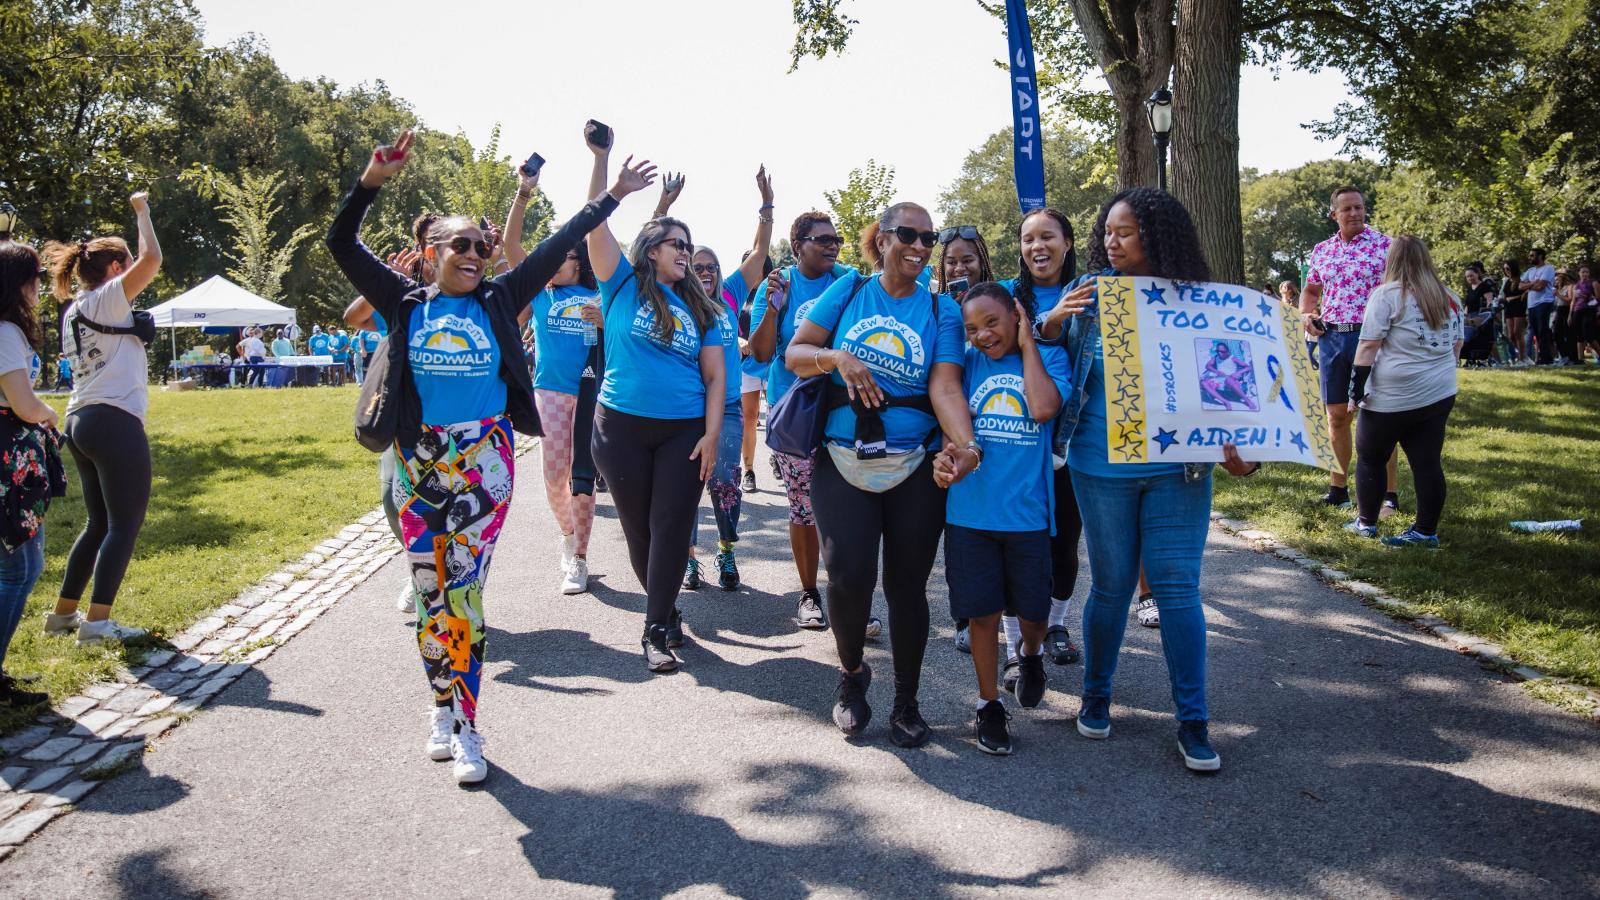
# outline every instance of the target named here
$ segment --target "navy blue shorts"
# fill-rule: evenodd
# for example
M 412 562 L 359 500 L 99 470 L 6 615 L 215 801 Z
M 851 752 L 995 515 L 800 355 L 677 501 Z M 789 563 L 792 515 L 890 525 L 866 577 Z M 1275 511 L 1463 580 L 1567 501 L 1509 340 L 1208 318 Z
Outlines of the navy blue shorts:
M 951 614 L 956 619 L 980 618 L 1002 612 L 1032 622 L 1046 622 L 1050 609 L 1052 578 L 1051 544 L 1048 530 L 1013 532 L 981 530 L 946 524 L 944 554 Z
M 1328 406 L 1348 404 L 1349 394 L 1356 350 L 1360 340 L 1360 331 L 1337 332 L 1329 330 L 1318 339 L 1318 370 L 1322 396 Z

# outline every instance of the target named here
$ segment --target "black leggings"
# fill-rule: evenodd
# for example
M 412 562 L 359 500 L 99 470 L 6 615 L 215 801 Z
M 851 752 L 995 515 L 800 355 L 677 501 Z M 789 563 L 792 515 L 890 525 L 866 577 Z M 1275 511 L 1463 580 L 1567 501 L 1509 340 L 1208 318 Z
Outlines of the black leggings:
M 75 461 L 86 510 L 86 523 L 67 556 L 60 597 L 80 601 L 92 573 L 94 582 L 91 604 L 112 605 L 131 559 L 147 511 L 152 475 L 149 446 L 142 421 L 131 413 L 103 403 L 77 409 L 67 416 L 64 431 L 70 453 Z
M 1054 471 L 1055 517 L 1056 533 L 1051 539 L 1052 576 L 1053 580 L 1051 595 L 1053 599 L 1066 600 L 1072 596 L 1079 567 L 1079 546 L 1082 533 L 1082 522 L 1068 465 Z
M 1386 465 L 1397 444 L 1403 449 L 1412 472 L 1417 499 L 1416 530 L 1425 535 L 1435 535 L 1446 496 L 1446 483 L 1441 461 L 1447 421 L 1456 398 L 1452 396 L 1427 406 L 1399 412 L 1362 411 L 1357 418 L 1355 445 L 1357 460 L 1356 483 L 1360 517 L 1367 523 L 1377 523 L 1386 483 Z
M 593 495 L 596 472 L 596 466 L 590 441 L 578 439 L 591 434 L 596 411 L 600 378 L 590 373 L 604 373 L 604 364 L 603 344 L 597 344 L 591 351 L 588 366 L 579 383 L 573 430 L 574 439 L 573 454 L 569 479 L 572 496 Z
M 632 415 L 598 406 L 593 422 L 592 453 L 600 473 L 606 479 L 628 547 L 631 565 L 647 596 L 646 625 L 667 625 L 674 611 L 687 561 L 695 516 L 704 484 L 699 475 L 699 462 L 689 458 L 705 430 L 704 419 L 656 419 Z
M 877 580 L 880 545 L 883 558 L 883 589 L 888 609 L 896 701 L 916 699 L 928 635 L 929 615 L 926 588 L 944 527 L 946 492 L 932 481 L 932 454 L 905 481 L 883 493 L 865 492 L 851 485 L 840 475 L 826 447 L 815 456 L 812 484 L 812 503 L 821 542 L 821 555 L 828 574 L 828 608 L 841 666 L 851 672 L 862 663 L 866 628 Z

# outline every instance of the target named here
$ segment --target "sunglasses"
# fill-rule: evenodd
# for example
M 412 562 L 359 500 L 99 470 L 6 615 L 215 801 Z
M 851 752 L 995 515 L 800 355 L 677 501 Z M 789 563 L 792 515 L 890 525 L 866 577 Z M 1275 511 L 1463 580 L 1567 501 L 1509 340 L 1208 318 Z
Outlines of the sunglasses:
M 42 280 L 46 278 L 49 274 L 47 270 L 40 268 L 36 273 L 36 279 Z
M 448 245 L 453 252 L 459 254 L 464 254 L 470 249 L 475 249 L 479 258 L 486 260 L 493 254 L 493 244 L 486 240 L 480 239 L 474 240 L 464 236 L 458 236 L 446 241 L 436 242 L 436 246 L 441 245 Z
M 947 244 L 956 239 L 972 241 L 978 240 L 979 234 L 978 229 L 974 226 L 966 225 L 946 228 L 939 232 L 938 237 L 939 244 Z
M 909 246 L 919 242 L 925 248 L 931 248 L 939 239 L 939 234 L 933 231 L 920 231 L 909 226 L 898 226 L 891 229 L 886 229 L 886 233 L 893 234 L 900 242 Z
M 719 267 L 715 264 L 695 264 L 691 266 L 693 272 L 698 275 L 716 273 Z
M 686 252 L 692 249 L 692 245 L 680 238 L 672 238 L 660 242 L 655 246 L 669 246 L 678 252 Z
M 838 235 L 822 235 L 814 237 L 807 237 L 800 239 L 803 241 L 810 241 L 816 243 L 821 247 L 826 248 L 837 248 L 842 246 L 843 241 Z

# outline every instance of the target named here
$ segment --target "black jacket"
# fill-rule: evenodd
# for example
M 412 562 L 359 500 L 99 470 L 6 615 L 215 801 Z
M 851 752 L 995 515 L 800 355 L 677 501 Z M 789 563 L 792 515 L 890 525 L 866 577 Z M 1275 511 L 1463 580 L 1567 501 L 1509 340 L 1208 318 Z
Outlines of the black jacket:
M 389 329 L 387 344 L 391 396 L 400 398 L 395 439 L 403 447 L 414 447 L 422 430 L 421 402 L 407 361 L 411 312 L 415 307 L 438 293 L 436 286 L 421 287 L 390 269 L 359 241 L 361 222 L 379 192 L 357 182 L 341 203 L 325 240 L 332 256 L 351 283 L 382 316 Z M 473 295 L 488 313 L 492 332 L 502 353 L 501 377 L 507 387 L 507 412 L 515 431 L 534 436 L 543 434 L 534 402 L 531 378 L 522 351 L 517 317 L 564 263 L 567 253 L 616 209 L 619 201 L 607 194 L 587 205 L 538 246 L 513 270 L 493 279 L 483 279 Z

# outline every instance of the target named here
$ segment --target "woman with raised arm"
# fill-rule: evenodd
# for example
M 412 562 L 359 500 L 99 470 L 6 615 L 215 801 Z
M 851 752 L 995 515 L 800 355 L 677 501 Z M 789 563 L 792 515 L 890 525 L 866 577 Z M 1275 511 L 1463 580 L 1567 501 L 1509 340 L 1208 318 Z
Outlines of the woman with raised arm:
M 62 318 L 61 350 L 72 359 L 76 376 L 63 429 L 80 478 L 86 510 L 85 525 L 69 552 L 58 600 L 44 627 L 47 633 L 77 632 L 78 644 L 139 638 L 145 630 L 121 625 L 109 616 L 131 558 L 148 506 L 152 478 L 149 445 L 144 426 L 148 402 L 148 372 L 145 340 L 135 333 L 134 301 L 156 276 L 163 260 L 150 216 L 147 194 L 140 192 L 130 198 L 139 233 L 136 260 L 121 237 L 97 237 L 81 243 L 49 243 L 42 248 L 57 299 L 63 303 L 71 297 Z M 93 586 L 87 618 L 79 614 L 80 601 L 92 575 Z
M 600 287 L 605 324 L 606 368 L 592 434 L 595 460 L 608 485 L 628 547 L 631 565 L 648 597 L 641 647 L 649 671 L 673 671 L 681 664 L 673 649 L 683 644 L 682 618 L 676 603 L 687 559 L 698 499 L 714 467 L 726 398 L 726 367 L 720 332 L 727 308 L 707 294 L 689 268 L 694 245 L 687 225 L 668 216 L 645 223 L 625 259 L 610 226 L 602 225 L 588 235 L 589 256 Z M 588 134 L 595 161 L 591 185 L 605 182 L 611 139 L 591 122 Z M 647 177 L 654 171 L 644 163 L 640 168 Z
M 752 285 L 760 278 L 770 245 L 773 222 L 773 192 L 763 164 L 756 174 L 756 184 L 762 203 L 753 244 L 739 268 L 724 278 L 719 258 L 709 246 L 696 247 L 691 266 L 694 277 L 708 296 L 721 301 L 719 328 L 724 350 L 725 392 L 727 396 L 715 467 L 707 486 L 719 539 L 716 563 L 719 585 L 725 592 L 738 589 L 740 582 L 735 553 L 743 496 L 740 467 L 744 435 L 744 406 L 742 402 L 742 356 L 737 322 L 739 310 Z M 700 529 L 700 516 L 697 509 L 684 583 L 686 589 L 696 590 L 703 583 L 696 551 Z M 667 191 L 657 209 L 657 218 L 663 216 L 680 194 L 687 178 L 678 175 L 673 190 Z
M 512 495 L 514 466 L 513 432 L 541 434 L 531 381 L 521 354 L 517 317 L 562 264 L 567 252 L 617 207 L 618 198 L 645 186 L 648 174 L 626 169 L 609 192 L 600 193 L 513 270 L 493 280 L 486 277 L 493 251 L 478 223 L 464 216 L 441 217 L 429 227 L 423 252 L 436 275 L 433 283 L 422 287 L 391 269 L 360 242 L 360 224 L 383 184 L 406 165 L 414 137 L 408 130 L 394 145 L 376 148 L 362 176 L 342 202 L 325 240 L 344 274 L 389 326 L 387 394 L 398 406 L 393 437 L 397 461 L 396 490 L 405 492 L 399 520 L 417 591 L 418 645 L 435 700 L 426 752 L 434 760 L 454 759 L 454 778 L 462 784 L 482 781 L 488 773 L 476 724 L 485 636 L 482 596 L 488 565 Z
M 599 292 L 585 242 L 568 250 L 559 270 L 529 308 L 534 345 L 534 396 L 544 434 L 540 443 L 546 498 L 562 537 L 560 592 L 570 595 L 586 592 L 589 580 L 587 554 L 595 510 L 591 433 L 597 391 L 592 383 L 604 365 Z M 504 252 L 510 263 L 518 265 L 527 254 L 521 243 L 526 207 L 538 185 L 538 174 L 530 176 L 519 170 L 520 183 L 507 219 Z
M 1131 599 L 1143 568 L 1160 610 L 1159 627 L 1179 723 L 1177 742 L 1187 768 L 1204 771 L 1220 769 L 1220 758 L 1209 743 L 1206 692 L 1206 627 L 1199 589 L 1201 562 L 1210 522 L 1212 464 L 1156 463 L 1113 464 L 1109 461 L 1101 325 L 1095 312 L 1097 281 L 1101 277 L 1148 276 L 1191 282 L 1209 281 L 1210 272 L 1188 211 L 1172 195 L 1152 188 L 1132 188 L 1118 193 L 1101 209 L 1090 240 L 1089 274 L 1074 281 L 1037 319 L 1041 340 L 1065 344 L 1072 363 L 1072 382 L 1061 411 L 1057 434 L 1066 439 L 1066 458 L 1081 516 L 1091 571 L 1091 588 L 1084 608 L 1084 690 L 1076 729 L 1087 738 L 1109 736 L 1112 681 L 1125 632 Z M 1242 461 L 1232 444 L 1224 446 L 1223 468 L 1235 475 L 1252 475 L 1261 465 Z
M 785 352 L 798 328 L 819 297 L 840 278 L 852 271 L 838 262 L 842 241 L 826 212 L 808 211 L 795 218 L 790 229 L 791 247 L 796 259 L 795 265 L 772 271 L 758 289 L 751 305 L 749 349 L 759 363 L 770 363 L 767 378 L 767 402 L 770 411 L 798 379 L 785 365 Z M 812 508 L 811 490 L 814 459 L 797 457 L 774 451 L 772 457 L 785 488 L 789 514 L 789 539 L 800 583 L 795 619 L 800 628 L 820 630 L 827 627 L 821 596 L 816 588 L 821 549 Z
M 920 746 L 929 734 L 916 702 L 929 622 L 926 588 L 945 520 L 945 492 L 934 483 L 932 447 L 937 448 L 940 429 L 963 475 L 975 468 L 983 453 L 974 437 L 961 380 L 964 342 L 960 309 L 951 298 L 935 296 L 920 282 L 937 239 L 928 211 L 915 203 L 898 203 L 881 215 L 875 245 L 884 265 L 881 275 L 842 278 L 824 293 L 806 315 L 786 351 L 786 368 L 797 375 L 830 374 L 830 395 L 841 403 L 828 414 L 822 448 L 816 453 L 812 495 L 829 580 L 828 603 L 841 669 L 833 718 L 846 735 L 860 734 L 871 718 L 867 695 L 872 674 L 862 655 L 881 552 L 894 670 L 894 700 L 889 722 L 891 741 L 902 747 Z

